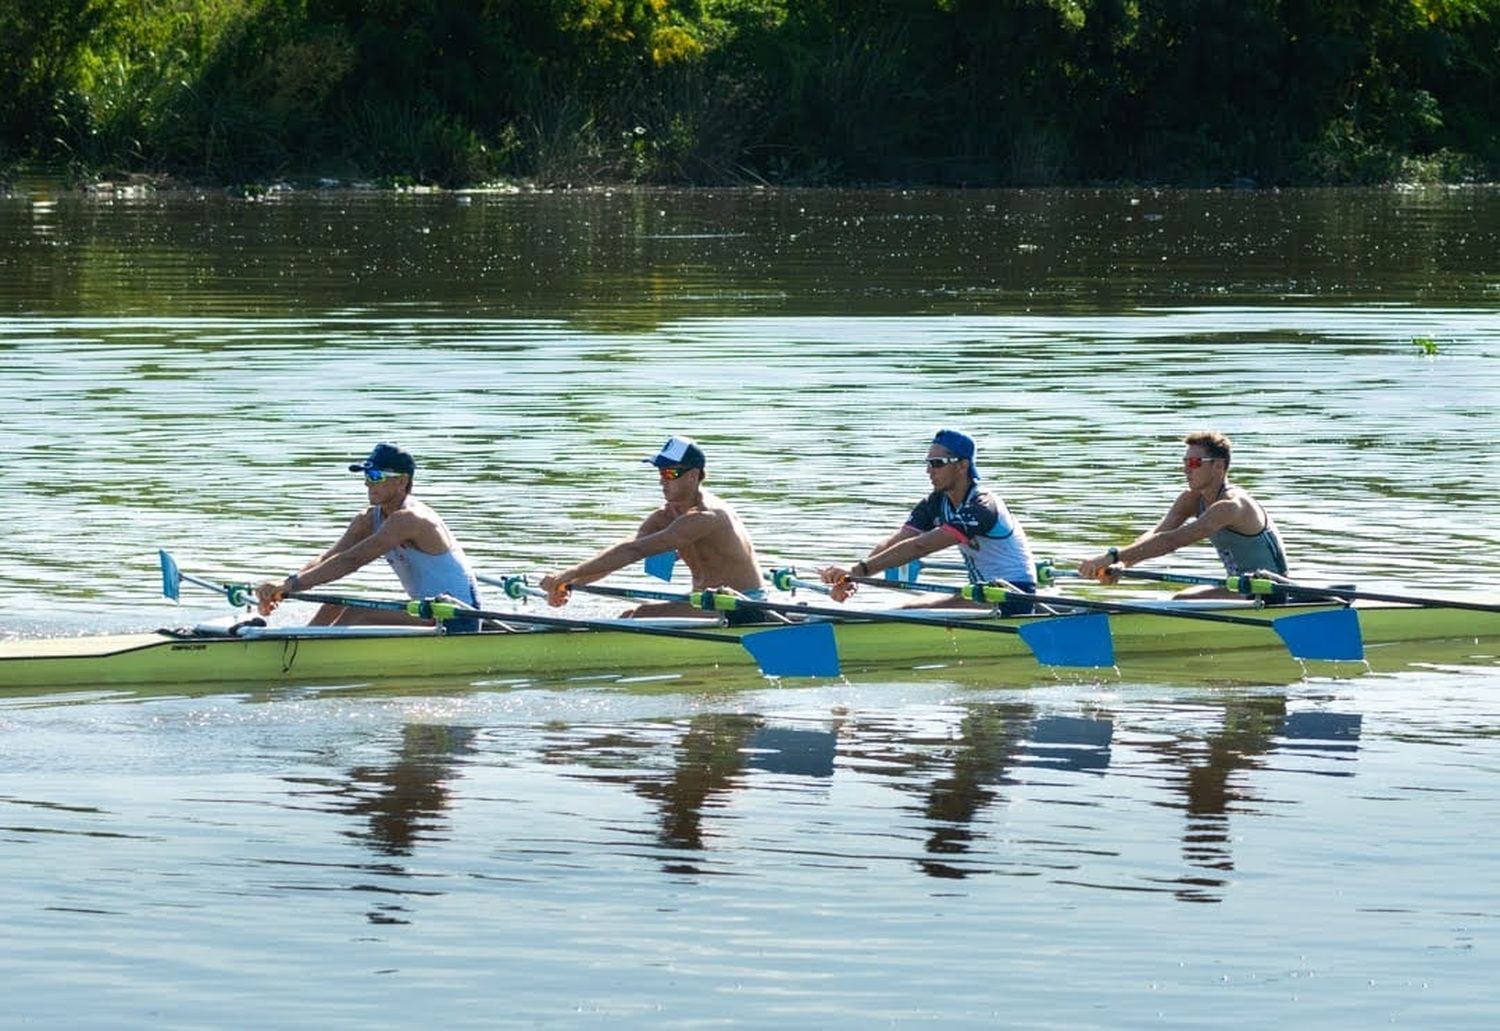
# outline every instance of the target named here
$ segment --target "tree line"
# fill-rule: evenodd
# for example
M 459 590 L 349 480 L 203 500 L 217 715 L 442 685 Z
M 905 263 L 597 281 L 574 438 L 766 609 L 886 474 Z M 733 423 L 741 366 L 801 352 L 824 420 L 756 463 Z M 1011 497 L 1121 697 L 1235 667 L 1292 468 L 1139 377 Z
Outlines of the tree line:
M 0 0 L 0 171 L 38 163 L 92 176 L 147 171 L 212 183 L 313 175 L 461 185 L 511 177 L 545 182 L 1031 185 L 1121 182 L 1278 184 L 1493 179 L 1500 168 L 1500 0 Z

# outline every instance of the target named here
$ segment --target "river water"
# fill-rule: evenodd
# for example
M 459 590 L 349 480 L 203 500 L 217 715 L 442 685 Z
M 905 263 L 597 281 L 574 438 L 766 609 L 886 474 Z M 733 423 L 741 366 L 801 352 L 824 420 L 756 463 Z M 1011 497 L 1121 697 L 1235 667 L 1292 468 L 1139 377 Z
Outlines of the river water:
M 542 572 L 631 533 L 658 495 L 644 458 L 671 432 L 694 434 L 708 451 L 711 483 L 740 510 L 768 564 L 849 561 L 898 526 L 927 483 L 919 460 L 939 424 L 974 433 L 984 476 L 1027 526 L 1039 554 L 1065 558 L 1123 542 L 1156 521 L 1179 488 L 1182 433 L 1216 426 L 1235 439 L 1234 475 L 1275 512 L 1298 576 L 1388 590 L 1493 590 L 1500 577 L 1500 192 L 1478 189 L 1260 192 L 770 192 L 126 197 L 29 194 L 0 199 L 0 434 L 13 509 L 0 633 L 33 636 L 150 628 L 225 614 L 212 596 L 161 599 L 155 549 L 169 547 L 186 570 L 225 580 L 284 574 L 335 540 L 364 497 L 345 465 L 382 438 L 402 441 L 419 459 L 418 485 L 487 573 Z M 379 682 L 189 691 L 0 692 L 0 841 L 6 1013 L 44 1026 L 741 1024 L 1094 1026 L 1375 1023 L 1489 1027 L 1498 919 L 1500 680 L 1492 639 L 1455 645 L 1397 672 L 1299 670 L 1205 682 L 1201 669 L 1147 679 L 1038 673 L 1015 683 L 945 668 L 776 685 L 720 683 L 712 671 L 590 680 Z M 1213 556 L 1200 546 L 1160 565 L 1208 573 Z M 390 573 L 371 567 L 348 584 L 389 593 Z

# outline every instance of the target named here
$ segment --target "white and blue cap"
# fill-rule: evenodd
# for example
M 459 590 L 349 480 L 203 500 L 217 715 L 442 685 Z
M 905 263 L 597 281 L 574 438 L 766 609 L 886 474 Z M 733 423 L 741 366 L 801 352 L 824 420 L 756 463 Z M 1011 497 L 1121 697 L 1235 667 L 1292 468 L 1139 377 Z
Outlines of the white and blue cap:
M 642 460 L 659 468 L 677 466 L 701 469 L 706 469 L 706 461 L 703 451 L 693 439 L 674 435 L 669 437 L 656 455 Z
M 961 432 L 950 429 L 939 429 L 934 436 L 931 444 L 941 446 L 957 457 L 969 460 L 969 472 L 972 480 L 980 480 L 980 475 L 976 459 L 976 446 L 973 438 Z

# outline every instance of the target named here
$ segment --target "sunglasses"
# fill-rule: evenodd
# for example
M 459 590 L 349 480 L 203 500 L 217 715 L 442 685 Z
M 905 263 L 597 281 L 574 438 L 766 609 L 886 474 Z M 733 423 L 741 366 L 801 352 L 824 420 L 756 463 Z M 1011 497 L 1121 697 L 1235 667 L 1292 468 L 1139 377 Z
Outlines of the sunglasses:
M 1183 461 L 1184 466 L 1188 469 L 1195 470 L 1208 463 L 1220 460 L 1214 457 L 1192 456 L 1186 456 Z
M 963 460 L 960 456 L 948 456 L 946 457 L 930 457 L 925 460 L 928 469 L 937 469 L 942 468 L 950 464 Z
M 691 467 L 681 466 L 665 466 L 658 468 L 660 478 L 664 480 L 676 480 L 689 471 Z
M 367 483 L 372 484 L 379 484 L 407 474 L 371 468 L 364 471 L 364 478 Z

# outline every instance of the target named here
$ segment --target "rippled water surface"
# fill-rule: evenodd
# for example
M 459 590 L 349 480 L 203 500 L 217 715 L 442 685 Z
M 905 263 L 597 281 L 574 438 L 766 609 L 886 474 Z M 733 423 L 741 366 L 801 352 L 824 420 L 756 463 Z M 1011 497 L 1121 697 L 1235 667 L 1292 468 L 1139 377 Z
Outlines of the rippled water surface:
M 633 531 L 657 495 L 643 458 L 671 431 L 696 435 L 709 453 L 711 483 L 738 507 L 768 562 L 848 561 L 895 528 L 927 484 L 919 461 L 933 427 L 951 423 L 979 438 L 981 467 L 1046 555 L 1066 558 L 1124 541 L 1156 521 L 1179 488 L 1182 433 L 1213 425 L 1235 438 L 1234 472 L 1277 516 L 1297 574 L 1387 590 L 1496 590 L 1500 574 L 1500 194 L 1474 190 L 1251 193 L 654 193 L 365 197 L 0 198 L 0 435 L 12 505 L 0 635 L 41 636 L 146 628 L 223 615 L 212 596 L 160 599 L 156 549 L 215 579 L 281 575 L 335 540 L 365 494 L 343 467 L 380 439 L 399 439 L 418 455 L 418 486 L 488 573 L 553 569 Z M 892 672 L 810 683 L 723 683 L 712 670 L 583 681 L 383 682 L 159 692 L 0 690 L 0 857 L 6 1014 L 49 1026 L 751 1024 L 1489 1026 L 1500 895 L 1496 641 L 1454 641 L 1402 669 L 1213 678 L 1185 669 L 1146 680 L 1047 673 L 1000 682 L 973 668 Z M 1205 573 L 1213 556 L 1195 547 L 1170 564 Z M 390 573 L 371 567 L 350 583 L 389 592 Z

